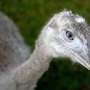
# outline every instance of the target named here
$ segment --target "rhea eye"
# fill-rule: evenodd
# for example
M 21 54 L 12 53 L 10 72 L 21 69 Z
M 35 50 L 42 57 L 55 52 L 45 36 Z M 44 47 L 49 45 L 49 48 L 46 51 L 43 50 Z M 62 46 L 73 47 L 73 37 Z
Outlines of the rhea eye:
M 66 37 L 70 40 L 74 40 L 74 36 L 72 32 L 68 31 L 66 31 Z

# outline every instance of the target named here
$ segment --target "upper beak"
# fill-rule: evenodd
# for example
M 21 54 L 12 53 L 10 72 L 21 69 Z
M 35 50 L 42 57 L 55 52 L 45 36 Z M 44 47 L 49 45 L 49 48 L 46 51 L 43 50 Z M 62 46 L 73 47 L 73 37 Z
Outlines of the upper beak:
M 90 70 L 90 61 L 89 54 L 85 52 L 84 52 L 77 54 L 78 53 L 74 53 L 74 56 L 76 57 L 74 57 L 76 61 L 82 65 L 89 70 Z

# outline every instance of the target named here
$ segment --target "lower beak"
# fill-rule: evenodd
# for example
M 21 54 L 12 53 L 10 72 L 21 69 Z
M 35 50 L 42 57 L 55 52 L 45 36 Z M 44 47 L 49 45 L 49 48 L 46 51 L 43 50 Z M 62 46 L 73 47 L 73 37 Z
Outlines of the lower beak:
M 74 57 L 76 61 L 82 65 L 89 70 L 90 70 L 90 63 L 89 56 L 87 55 L 79 55 L 74 53 L 74 56 L 76 57 Z

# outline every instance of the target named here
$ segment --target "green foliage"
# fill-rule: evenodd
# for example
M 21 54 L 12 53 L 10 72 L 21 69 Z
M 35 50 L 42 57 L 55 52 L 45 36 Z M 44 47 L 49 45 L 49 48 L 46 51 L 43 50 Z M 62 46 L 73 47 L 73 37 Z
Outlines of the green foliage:
M 54 13 L 57 13 L 64 9 L 72 10 L 74 12 L 78 13 L 86 18 L 87 21 L 90 22 L 90 13 L 89 15 L 90 8 L 90 4 L 89 6 L 90 0 L 0 0 L 0 10 L 5 13 L 11 18 L 12 18 L 17 25 L 20 29 L 21 34 L 23 35 L 26 42 L 28 44 L 32 47 L 34 48 L 34 43 L 37 37 L 37 36 L 40 32 L 42 28 L 48 20 L 50 17 L 54 15 Z M 81 90 L 90 90 L 90 71 L 86 70 L 85 68 L 81 66 L 76 64 L 72 64 L 68 59 L 61 59 L 57 60 L 55 59 L 51 64 L 49 69 L 43 76 L 39 81 L 36 90 Z

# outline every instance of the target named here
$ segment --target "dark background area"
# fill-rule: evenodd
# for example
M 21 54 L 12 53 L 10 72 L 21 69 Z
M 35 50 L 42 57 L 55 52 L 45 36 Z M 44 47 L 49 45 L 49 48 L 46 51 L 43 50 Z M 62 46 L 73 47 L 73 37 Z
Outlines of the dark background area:
M 35 42 L 36 39 L 42 28 L 45 24 L 54 14 L 59 12 L 63 10 L 64 9 L 72 10 L 75 13 L 77 13 L 85 17 L 87 22 L 90 23 L 90 0 L 0 0 L 0 11 L 4 12 L 7 15 L 15 22 L 20 29 L 20 31 L 26 42 L 32 49 L 33 50 Z M 78 64 L 72 63 L 69 59 L 65 58 L 61 58 L 59 59 L 54 59 L 51 63 L 49 69 L 40 79 L 37 84 L 37 86 L 36 90 L 81 90 L 90 90 L 90 71 L 89 71 L 82 66 Z

